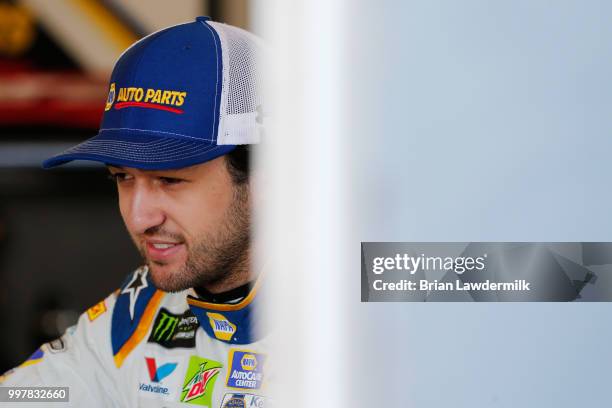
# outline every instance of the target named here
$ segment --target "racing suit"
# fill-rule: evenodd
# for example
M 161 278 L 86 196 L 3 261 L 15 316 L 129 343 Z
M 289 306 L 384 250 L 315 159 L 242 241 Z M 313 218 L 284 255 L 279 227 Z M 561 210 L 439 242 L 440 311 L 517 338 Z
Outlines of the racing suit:
M 0 377 L 0 385 L 5 386 L 69 386 L 69 406 L 106 407 L 185 407 L 189 404 L 210 407 L 264 407 L 263 390 L 267 381 L 265 368 L 266 358 L 264 339 L 259 338 L 258 319 L 253 311 L 258 282 L 245 298 L 235 304 L 220 304 L 201 301 L 193 289 L 175 293 L 167 293 L 155 288 L 144 266 L 131 273 L 118 290 L 82 314 L 77 324 L 67 330 L 61 338 L 43 345 L 23 364 Z M 14 405 L 24 407 L 23 402 Z

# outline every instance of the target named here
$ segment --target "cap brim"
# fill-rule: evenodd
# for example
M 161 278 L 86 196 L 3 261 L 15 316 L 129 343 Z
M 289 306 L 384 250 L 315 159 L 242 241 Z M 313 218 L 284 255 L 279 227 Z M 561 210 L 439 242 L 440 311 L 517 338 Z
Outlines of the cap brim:
M 122 133 L 105 131 L 92 138 L 65 151 L 44 161 L 42 167 L 46 169 L 61 165 L 74 160 L 83 160 L 101 162 L 106 164 L 150 170 L 161 170 L 182 168 L 209 161 L 232 151 L 237 146 L 233 145 L 220 145 L 192 138 L 163 136 L 152 133 L 120 132 Z

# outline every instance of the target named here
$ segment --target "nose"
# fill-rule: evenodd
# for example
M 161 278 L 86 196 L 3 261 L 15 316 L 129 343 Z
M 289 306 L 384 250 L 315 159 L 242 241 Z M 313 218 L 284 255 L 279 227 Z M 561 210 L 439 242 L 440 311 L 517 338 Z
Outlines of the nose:
M 166 217 L 154 187 L 145 181 L 138 180 L 128 191 L 121 192 L 121 212 L 127 227 L 131 233 L 137 235 L 142 234 L 150 228 L 159 226 L 163 224 Z

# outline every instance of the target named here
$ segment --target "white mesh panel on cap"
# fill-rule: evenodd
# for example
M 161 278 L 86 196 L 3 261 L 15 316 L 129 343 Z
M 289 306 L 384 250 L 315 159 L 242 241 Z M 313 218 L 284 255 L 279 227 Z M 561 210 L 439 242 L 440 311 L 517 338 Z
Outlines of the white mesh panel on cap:
M 248 144 L 259 143 L 263 130 L 262 85 L 261 74 L 258 69 L 258 60 L 261 56 L 262 47 L 261 40 L 252 34 L 242 29 L 224 24 L 209 21 L 208 23 L 217 33 L 220 39 L 222 51 L 223 75 L 220 115 L 217 144 L 221 145 L 236 144 Z

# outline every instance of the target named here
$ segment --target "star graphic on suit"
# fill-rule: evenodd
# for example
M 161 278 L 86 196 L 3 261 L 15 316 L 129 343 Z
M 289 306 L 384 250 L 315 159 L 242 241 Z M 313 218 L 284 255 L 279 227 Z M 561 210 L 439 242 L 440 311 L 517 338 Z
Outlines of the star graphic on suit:
M 138 297 L 141 290 L 149 286 L 146 280 L 146 276 L 148 272 L 148 267 L 144 266 L 146 267 L 141 268 L 135 272 L 131 280 L 126 287 L 122 290 L 121 294 L 129 294 L 129 307 L 130 317 L 133 321 L 134 314 L 134 310 L 136 303 Z

